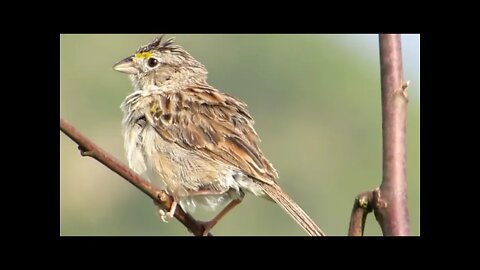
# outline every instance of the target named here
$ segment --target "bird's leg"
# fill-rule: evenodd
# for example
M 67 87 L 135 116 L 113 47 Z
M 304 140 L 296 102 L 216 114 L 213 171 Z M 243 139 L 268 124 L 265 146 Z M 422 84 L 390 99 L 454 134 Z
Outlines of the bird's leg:
M 207 236 L 209 232 L 218 222 L 221 219 L 230 211 L 236 206 L 241 203 L 245 195 L 241 190 L 240 193 L 240 198 L 233 199 L 230 203 L 226 206 L 213 218 L 210 221 L 202 223 L 204 231 L 203 232 L 203 236 Z
M 172 204 L 169 211 L 167 212 L 166 213 L 163 209 L 159 209 L 160 218 L 161 218 L 163 222 L 168 222 L 169 219 L 173 218 L 174 214 L 175 214 L 176 208 L 178 204 L 176 200 L 175 199 L 172 203 Z

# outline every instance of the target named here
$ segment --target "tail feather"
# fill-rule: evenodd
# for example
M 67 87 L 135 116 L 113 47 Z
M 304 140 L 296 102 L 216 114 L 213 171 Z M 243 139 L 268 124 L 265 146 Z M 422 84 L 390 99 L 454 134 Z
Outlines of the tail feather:
M 262 190 L 274 201 L 294 219 L 307 233 L 312 236 L 326 236 L 323 232 L 307 214 L 301 209 L 299 205 L 294 202 L 291 198 L 280 189 L 280 187 L 267 184 L 262 184 Z

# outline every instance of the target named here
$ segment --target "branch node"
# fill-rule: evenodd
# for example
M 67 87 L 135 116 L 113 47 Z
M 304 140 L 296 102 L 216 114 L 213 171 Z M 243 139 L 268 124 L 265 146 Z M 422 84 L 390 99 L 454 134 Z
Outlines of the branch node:
M 407 88 L 409 87 L 410 83 L 410 81 L 406 81 L 400 87 L 393 91 L 393 94 L 399 94 L 404 98 L 407 103 L 408 101 L 408 97 Z
M 363 193 L 364 194 L 360 194 L 357 198 L 356 197 L 358 206 L 364 209 L 368 212 L 370 212 L 372 211 L 371 202 L 371 196 L 372 195 Z
M 373 200 L 374 208 L 377 209 L 387 208 L 388 207 L 388 203 L 382 198 L 380 188 L 377 187 L 373 192 Z
M 410 81 L 407 81 L 403 83 L 401 91 L 402 95 L 405 99 L 405 100 L 408 104 L 408 99 L 407 88 L 409 87 Z
M 81 156 L 88 156 L 93 157 L 93 153 L 94 155 L 93 151 L 87 149 L 83 146 L 78 146 L 78 150 L 80 151 Z

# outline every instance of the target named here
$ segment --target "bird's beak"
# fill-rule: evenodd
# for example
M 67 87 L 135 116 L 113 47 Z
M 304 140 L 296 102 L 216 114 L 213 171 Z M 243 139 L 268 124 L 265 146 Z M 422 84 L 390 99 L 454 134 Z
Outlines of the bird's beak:
M 128 74 L 136 74 L 140 71 L 139 70 L 133 60 L 133 57 L 131 56 L 120 61 L 113 66 L 113 69 L 120 72 Z

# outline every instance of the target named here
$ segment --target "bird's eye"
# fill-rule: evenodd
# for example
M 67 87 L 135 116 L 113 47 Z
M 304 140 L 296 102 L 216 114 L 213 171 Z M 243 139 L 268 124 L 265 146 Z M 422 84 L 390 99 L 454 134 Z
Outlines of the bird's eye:
M 158 65 L 158 60 L 152 57 L 153 58 L 149 58 L 147 64 L 148 66 L 152 68 Z

